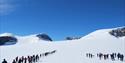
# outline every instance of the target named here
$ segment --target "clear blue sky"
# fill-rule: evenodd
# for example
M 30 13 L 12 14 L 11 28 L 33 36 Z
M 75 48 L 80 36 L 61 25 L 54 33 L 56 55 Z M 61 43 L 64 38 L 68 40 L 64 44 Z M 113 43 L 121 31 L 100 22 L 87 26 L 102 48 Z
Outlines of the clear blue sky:
M 123 26 L 125 26 L 125 0 L 20 0 L 22 1 L 12 0 L 13 1 L 6 0 L 6 4 L 7 3 L 12 7 L 3 6 L 9 8 L 7 9 L 2 10 L 7 12 L 3 12 L 3 15 L 0 16 L 0 33 L 8 32 L 19 35 L 26 35 L 40 33 L 46 33 L 50 36 L 55 40 L 61 40 L 65 38 L 67 36 L 83 36 L 98 29 L 109 28 Z

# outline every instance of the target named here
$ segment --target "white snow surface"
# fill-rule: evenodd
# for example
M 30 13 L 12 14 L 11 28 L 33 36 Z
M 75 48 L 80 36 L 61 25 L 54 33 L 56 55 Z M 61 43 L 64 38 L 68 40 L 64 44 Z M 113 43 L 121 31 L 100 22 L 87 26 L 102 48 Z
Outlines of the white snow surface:
M 2 33 L 4 34 L 0 34 L 0 36 L 15 36 L 11 33 Z
M 86 57 L 86 53 L 91 53 L 95 55 L 98 53 L 110 54 L 113 53 L 121 53 L 125 55 L 125 37 L 119 38 L 117 38 L 109 34 L 109 31 L 112 29 L 101 29 L 103 30 L 98 30 L 94 32 L 87 35 L 87 36 L 80 38 L 82 39 L 76 40 L 72 40 L 56 41 L 51 42 L 49 41 L 39 40 L 38 38 L 33 35 L 29 36 L 22 37 L 16 36 L 18 39 L 18 40 L 17 44 L 13 45 L 4 46 L 0 46 L 0 61 L 1 63 L 4 58 L 10 63 L 11 63 L 13 59 L 17 56 L 21 57 L 22 56 L 26 56 L 36 54 L 44 53 L 50 51 L 56 50 L 56 53 L 55 53 L 51 55 L 46 56 L 48 57 L 43 57 L 36 63 L 125 63 L 125 61 L 118 61 L 120 60 L 112 61 L 111 59 L 105 60 L 98 60 L 100 59 L 95 56 L 95 57 L 91 59 Z

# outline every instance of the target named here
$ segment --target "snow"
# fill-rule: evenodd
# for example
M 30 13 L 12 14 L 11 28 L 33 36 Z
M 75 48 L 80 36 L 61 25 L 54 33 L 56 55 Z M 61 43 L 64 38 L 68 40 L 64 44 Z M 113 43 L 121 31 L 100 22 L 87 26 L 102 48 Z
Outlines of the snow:
M 39 38 L 34 35 L 29 35 L 31 36 L 17 36 L 18 40 L 18 43 L 16 44 L 21 44 L 32 43 L 40 41 L 39 40 Z
M 95 55 L 100 52 L 105 54 L 108 53 L 108 54 L 115 53 L 121 53 L 125 55 L 125 48 L 124 50 L 125 45 L 125 41 L 124 37 L 120 38 L 117 38 L 113 36 L 108 33 L 111 29 L 101 29 L 103 30 L 98 30 L 94 32 L 87 35 L 88 36 L 82 37 L 82 38 L 78 40 L 58 41 L 51 42 L 42 40 L 40 40 L 36 37 L 34 35 L 22 37 L 16 36 L 18 39 L 18 43 L 14 45 L 4 46 L 0 46 L 0 61 L 1 63 L 4 58 L 10 63 L 12 62 L 12 58 L 13 59 L 17 56 L 22 57 L 20 56 L 25 56 L 30 55 L 43 53 L 48 52 L 50 52 L 54 50 L 57 50 L 57 52 L 51 55 L 46 56 L 48 57 L 43 56 L 37 63 L 125 63 L 125 61 L 123 62 L 118 60 L 114 61 L 110 60 L 112 59 L 104 60 L 98 60 L 100 59 L 95 56 L 95 57 L 91 59 L 86 57 L 86 53 L 91 53 Z
M 4 34 L 0 34 L 0 36 L 15 36 L 11 33 L 2 33 Z

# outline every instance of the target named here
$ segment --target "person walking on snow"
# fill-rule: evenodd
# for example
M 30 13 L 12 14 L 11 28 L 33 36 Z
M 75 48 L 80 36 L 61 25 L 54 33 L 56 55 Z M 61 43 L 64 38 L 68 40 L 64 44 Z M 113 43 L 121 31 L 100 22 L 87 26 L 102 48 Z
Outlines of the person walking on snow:
M 9 63 L 4 59 L 2 63 Z

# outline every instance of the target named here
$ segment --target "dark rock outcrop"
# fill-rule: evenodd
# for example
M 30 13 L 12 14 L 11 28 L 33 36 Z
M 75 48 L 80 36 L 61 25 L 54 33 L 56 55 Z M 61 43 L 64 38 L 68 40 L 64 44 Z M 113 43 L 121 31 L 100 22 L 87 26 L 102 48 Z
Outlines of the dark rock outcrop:
M 80 39 L 82 37 L 66 37 L 66 40 L 73 40 Z
M 15 37 L 7 36 L 1 36 L 0 39 L 0 45 L 5 45 L 16 44 L 17 40 Z
M 44 40 L 48 41 L 52 41 L 52 39 L 46 34 L 40 34 L 36 35 L 38 38 Z
M 114 36 L 118 38 L 118 37 L 122 37 L 125 36 L 125 27 L 120 27 L 122 28 L 118 28 L 110 31 L 109 33 Z

